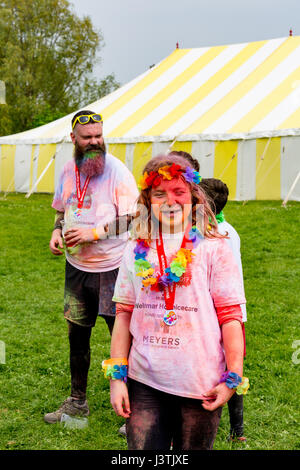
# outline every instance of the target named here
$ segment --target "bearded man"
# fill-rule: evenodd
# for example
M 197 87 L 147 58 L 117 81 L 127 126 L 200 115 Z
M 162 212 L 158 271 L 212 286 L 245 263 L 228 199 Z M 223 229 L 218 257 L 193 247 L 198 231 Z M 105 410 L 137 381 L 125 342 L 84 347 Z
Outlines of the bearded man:
M 88 110 L 82 110 L 73 116 L 71 138 L 74 145 L 74 158 L 65 164 L 56 189 L 52 206 L 56 211 L 55 225 L 49 245 L 52 253 L 59 256 L 63 254 L 63 239 L 66 246 L 66 260 L 64 306 L 64 316 L 67 320 L 70 352 L 71 393 L 58 410 L 45 415 L 44 420 L 49 423 L 60 421 L 62 414 L 87 416 L 89 412 L 86 396 L 88 373 L 90 362 L 90 336 L 98 315 L 104 317 L 111 334 L 115 316 L 115 305 L 112 301 L 115 283 L 127 236 L 108 238 L 104 228 L 112 221 L 133 212 L 138 193 L 134 177 L 122 162 L 107 152 L 103 136 L 103 123 L 101 115 Z

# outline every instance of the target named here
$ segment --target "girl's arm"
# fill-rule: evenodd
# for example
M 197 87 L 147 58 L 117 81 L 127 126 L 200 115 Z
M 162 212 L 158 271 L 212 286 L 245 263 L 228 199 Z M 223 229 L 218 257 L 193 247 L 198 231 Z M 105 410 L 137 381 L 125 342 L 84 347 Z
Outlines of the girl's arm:
M 242 326 L 242 314 L 240 304 L 245 301 L 244 290 L 241 281 L 241 277 L 231 249 L 228 245 L 225 240 L 220 240 L 212 260 L 212 267 L 210 285 L 210 290 L 213 301 L 216 308 L 216 312 L 221 330 L 226 363 L 227 368 L 227 372 L 232 372 L 242 376 L 243 366 L 244 340 Z M 231 397 L 235 393 L 235 389 L 230 388 L 223 382 L 218 384 L 205 394 L 207 399 L 203 401 L 203 407 L 208 410 L 212 411 L 225 404 Z
M 226 360 L 227 370 L 236 373 L 242 377 L 243 373 L 243 362 L 244 344 L 244 340 L 242 330 L 242 326 L 240 322 L 236 320 L 229 322 L 222 325 L 222 334 Z
M 242 377 L 243 373 L 243 364 L 244 342 L 241 323 L 237 320 L 232 320 L 222 325 L 222 334 L 226 360 L 227 370 L 236 373 Z M 207 410 L 212 411 L 225 404 L 231 397 L 235 393 L 235 389 L 229 389 L 225 383 L 221 383 L 206 393 L 207 400 L 203 400 L 203 407 Z
M 129 328 L 133 306 L 122 304 L 117 304 L 116 316 L 111 341 L 111 358 L 128 358 L 130 348 L 132 339 Z M 114 410 L 117 414 L 125 418 L 130 417 L 130 407 L 127 386 L 122 380 L 110 380 L 111 399 L 111 403 Z

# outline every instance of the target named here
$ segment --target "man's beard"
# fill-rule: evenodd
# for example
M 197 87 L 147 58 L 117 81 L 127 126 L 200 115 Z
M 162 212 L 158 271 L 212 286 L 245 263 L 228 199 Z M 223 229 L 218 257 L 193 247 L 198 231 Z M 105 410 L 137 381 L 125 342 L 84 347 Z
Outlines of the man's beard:
M 82 149 L 76 141 L 75 145 L 74 156 L 76 164 L 80 172 L 81 173 L 88 177 L 98 176 L 103 174 L 105 165 L 105 161 L 106 147 L 104 143 L 101 145 L 90 145 L 83 149 Z

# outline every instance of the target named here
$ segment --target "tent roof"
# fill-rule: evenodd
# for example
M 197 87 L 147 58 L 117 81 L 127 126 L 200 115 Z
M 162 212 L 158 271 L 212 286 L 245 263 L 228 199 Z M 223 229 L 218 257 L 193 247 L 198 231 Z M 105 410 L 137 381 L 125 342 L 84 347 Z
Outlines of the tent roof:
M 127 84 L 100 100 L 87 106 L 104 116 L 104 135 L 108 143 L 151 141 L 194 140 L 226 140 L 238 138 L 242 139 L 288 135 L 300 135 L 300 36 L 246 43 L 211 47 L 187 49 L 177 49 L 158 64 Z M 69 141 L 71 114 L 46 125 L 18 134 L 0 138 L 0 143 L 47 143 Z

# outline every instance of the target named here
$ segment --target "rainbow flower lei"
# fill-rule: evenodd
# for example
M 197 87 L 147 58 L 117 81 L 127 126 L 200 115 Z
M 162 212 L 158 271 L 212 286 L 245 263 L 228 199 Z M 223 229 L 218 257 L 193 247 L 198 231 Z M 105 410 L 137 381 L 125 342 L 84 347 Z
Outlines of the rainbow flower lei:
M 195 182 L 193 183 L 199 184 L 202 178 L 198 172 L 187 166 L 184 170 L 180 165 L 174 164 L 163 166 L 156 171 L 152 171 L 148 174 L 146 171 L 141 178 L 138 185 L 139 190 L 143 190 L 148 188 L 152 186 L 155 187 L 159 186 L 162 180 L 170 180 L 174 178 L 178 178 L 179 176 L 183 176 L 185 180 L 189 183 Z
M 216 219 L 218 223 L 221 223 L 225 221 L 225 217 L 223 211 L 221 211 L 217 214 L 216 215 Z
M 167 267 L 162 275 L 153 276 L 155 270 L 155 266 L 147 260 L 147 257 L 150 247 L 147 240 L 137 239 L 137 243 L 134 249 L 135 259 L 135 267 L 136 275 L 142 277 L 142 283 L 144 287 L 150 287 L 151 290 L 160 291 L 165 287 L 173 283 L 178 283 L 186 270 L 187 266 L 192 262 L 192 258 L 194 254 L 191 249 L 181 248 L 179 249 L 169 267 Z M 195 225 L 193 226 L 186 237 L 193 243 L 193 250 L 204 238 Z

